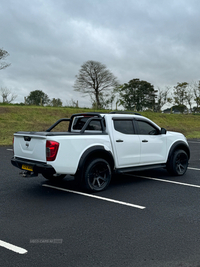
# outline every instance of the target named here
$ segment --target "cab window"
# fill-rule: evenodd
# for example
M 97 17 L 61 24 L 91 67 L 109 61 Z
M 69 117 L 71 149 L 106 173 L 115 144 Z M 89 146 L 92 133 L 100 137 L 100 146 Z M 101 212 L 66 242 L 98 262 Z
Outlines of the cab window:
M 155 135 L 159 134 L 159 130 L 147 122 L 143 121 L 137 121 L 138 127 L 138 134 L 143 135 Z
M 114 120 L 114 128 L 115 130 L 124 134 L 134 134 L 134 132 L 133 121 L 131 120 L 122 120 L 118 119 L 120 120 Z

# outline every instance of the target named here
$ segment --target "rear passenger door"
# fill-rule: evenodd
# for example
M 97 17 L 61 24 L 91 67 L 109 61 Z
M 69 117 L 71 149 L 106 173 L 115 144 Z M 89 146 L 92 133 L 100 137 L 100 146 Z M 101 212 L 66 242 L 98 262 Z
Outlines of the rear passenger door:
M 138 165 L 140 161 L 140 141 L 139 136 L 135 134 L 135 130 L 133 122 L 133 119 L 113 118 L 113 148 L 115 153 L 116 167 L 119 168 L 126 167 L 130 167 L 136 165 Z

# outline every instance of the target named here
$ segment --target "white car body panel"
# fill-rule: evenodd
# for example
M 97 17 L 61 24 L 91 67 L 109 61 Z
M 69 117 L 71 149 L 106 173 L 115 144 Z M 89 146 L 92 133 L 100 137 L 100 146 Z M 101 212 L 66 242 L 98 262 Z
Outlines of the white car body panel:
M 140 166 L 166 163 L 167 161 L 170 149 L 175 142 L 181 141 L 188 147 L 187 139 L 181 133 L 169 132 L 165 134 L 152 135 L 134 134 L 124 134 L 114 129 L 113 124 L 113 118 L 128 118 L 141 119 L 147 121 L 159 130 L 161 129 L 158 125 L 143 116 L 122 114 L 100 114 L 105 120 L 106 129 L 105 133 L 94 131 L 87 131 L 83 134 L 77 130 L 73 133 L 68 132 L 60 134 L 50 134 L 47 132 L 18 132 L 14 134 L 14 158 L 29 160 L 33 162 L 41 162 L 52 166 L 57 174 L 70 174 L 74 175 L 77 171 L 81 157 L 89 149 L 98 146 L 102 146 L 104 150 L 110 152 L 113 159 L 115 169 L 120 169 Z M 55 161 L 46 161 L 46 141 L 49 140 L 59 142 L 59 148 Z M 26 137 L 30 137 L 30 141 L 26 141 Z
M 45 136 L 35 135 L 28 134 L 24 135 L 16 133 L 14 135 L 14 149 L 15 157 L 23 158 L 29 160 L 36 160 L 40 162 L 45 162 L 46 160 L 46 147 L 45 149 L 46 143 L 46 138 Z M 25 136 L 31 137 L 31 141 L 25 141 L 24 138 Z
M 104 146 L 106 150 L 111 150 L 110 142 L 109 137 L 108 135 L 72 135 L 67 137 L 65 136 L 55 136 L 54 138 L 50 138 L 48 137 L 49 140 L 53 140 L 59 142 L 60 144 L 59 150 L 55 161 L 51 162 L 46 162 L 49 163 L 55 169 L 57 173 L 62 174 L 75 174 L 81 157 L 85 151 L 91 147 L 99 146 Z

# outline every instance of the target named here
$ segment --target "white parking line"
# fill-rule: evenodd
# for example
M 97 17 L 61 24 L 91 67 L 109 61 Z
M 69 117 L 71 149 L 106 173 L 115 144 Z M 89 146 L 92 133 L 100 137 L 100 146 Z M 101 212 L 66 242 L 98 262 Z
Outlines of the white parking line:
M 127 174 L 125 175 L 136 177 L 145 179 L 154 180 L 156 181 L 169 183 L 181 185 L 191 187 L 200 188 L 200 185 L 189 184 L 187 183 L 183 183 L 175 181 L 168 180 L 157 178 L 143 176 L 137 175 Z
M 1 239 L 0 242 L 0 246 L 4 247 L 5 248 L 20 254 L 26 254 L 28 251 L 22 248 L 11 244 L 3 241 Z
M 198 168 L 187 167 L 189 168 L 187 169 L 196 170 L 200 171 L 200 169 Z
M 107 198 L 94 195 L 81 192 L 70 190 L 66 189 L 53 186 L 45 184 L 41 185 L 43 186 L 59 190 L 67 192 L 81 195 L 89 197 L 98 199 L 110 202 L 119 204 L 132 207 L 140 209 L 144 209 L 147 207 L 142 206 L 129 203 L 116 200 Z

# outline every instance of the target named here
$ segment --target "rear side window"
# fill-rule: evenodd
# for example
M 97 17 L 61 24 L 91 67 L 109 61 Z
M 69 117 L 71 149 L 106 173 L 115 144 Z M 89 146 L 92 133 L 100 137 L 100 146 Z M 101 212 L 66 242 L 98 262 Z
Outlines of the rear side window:
M 73 130 L 81 130 L 85 124 L 88 119 L 92 117 L 77 117 L 79 118 L 75 118 L 75 120 L 73 124 Z M 101 131 L 102 130 L 101 127 L 101 122 L 99 120 L 95 120 L 95 119 L 91 121 L 86 129 L 87 130 Z
M 138 125 L 138 134 L 143 135 L 157 135 L 159 132 L 159 130 L 147 122 L 143 121 L 137 121 Z
M 114 128 L 115 130 L 124 134 L 134 134 L 135 132 L 134 133 L 133 121 L 131 120 L 122 120 L 118 119 L 120 120 L 114 120 Z
M 99 120 L 92 120 L 89 124 L 87 128 L 86 129 L 86 130 L 90 130 L 101 131 L 102 129 L 101 128 L 101 124 Z
M 80 117 L 82 118 L 78 117 L 80 118 L 75 118 L 74 121 L 73 126 L 73 130 L 81 130 L 85 124 L 88 119 L 88 117 Z

